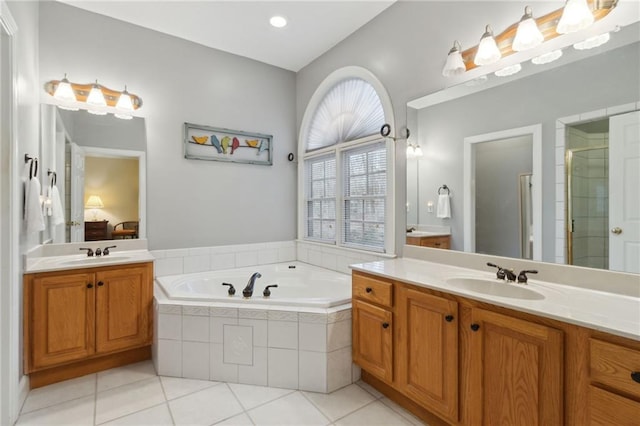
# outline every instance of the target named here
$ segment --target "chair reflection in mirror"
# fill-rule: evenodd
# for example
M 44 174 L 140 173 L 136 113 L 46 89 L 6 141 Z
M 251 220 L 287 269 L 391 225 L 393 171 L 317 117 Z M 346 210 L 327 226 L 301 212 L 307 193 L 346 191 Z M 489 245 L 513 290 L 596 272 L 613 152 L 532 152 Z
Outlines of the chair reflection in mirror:
M 139 221 L 126 221 L 114 225 L 112 232 L 112 239 L 120 238 L 124 239 L 126 238 L 137 239 L 138 235 Z

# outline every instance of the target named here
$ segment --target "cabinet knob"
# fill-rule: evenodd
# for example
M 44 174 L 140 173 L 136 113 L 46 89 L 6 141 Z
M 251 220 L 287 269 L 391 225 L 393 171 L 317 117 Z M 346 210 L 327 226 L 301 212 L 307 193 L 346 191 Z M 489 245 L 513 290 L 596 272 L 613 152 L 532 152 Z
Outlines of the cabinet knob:
M 370 287 L 368 287 L 364 290 L 368 293 L 371 293 L 372 292 L 372 288 Z
M 96 284 L 99 286 L 103 286 L 105 284 L 101 281 L 100 281 Z
M 474 332 L 479 330 L 480 326 L 479 324 L 471 324 L 470 328 L 471 328 L 472 332 L 473 330 Z
M 634 371 L 636 372 L 631 372 L 631 377 L 635 382 L 640 383 L 640 371 Z
M 87 283 L 87 288 L 93 288 L 93 284 L 91 283 Z
M 385 329 L 389 327 L 389 323 L 385 322 L 382 324 L 383 329 L 384 328 Z
M 444 317 L 447 322 L 452 322 L 454 320 L 454 316 L 452 315 L 448 315 Z

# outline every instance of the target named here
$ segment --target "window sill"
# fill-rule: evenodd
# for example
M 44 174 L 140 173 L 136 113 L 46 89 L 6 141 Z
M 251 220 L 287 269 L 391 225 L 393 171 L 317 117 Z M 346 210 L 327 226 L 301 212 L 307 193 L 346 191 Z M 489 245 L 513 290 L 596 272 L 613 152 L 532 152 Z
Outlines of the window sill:
M 397 254 L 392 254 L 381 252 L 371 251 L 352 248 L 351 247 L 339 246 L 333 243 L 323 243 L 315 241 L 302 239 L 297 239 L 296 242 L 306 244 L 323 248 L 338 249 L 353 253 L 370 255 L 389 259 L 393 259 L 397 258 Z

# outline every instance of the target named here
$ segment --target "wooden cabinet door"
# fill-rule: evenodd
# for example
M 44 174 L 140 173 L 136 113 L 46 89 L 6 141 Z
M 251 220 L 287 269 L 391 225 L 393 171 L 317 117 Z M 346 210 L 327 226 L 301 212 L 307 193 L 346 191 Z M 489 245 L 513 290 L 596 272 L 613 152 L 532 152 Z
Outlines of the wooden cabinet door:
M 396 357 L 398 367 L 397 384 L 400 390 L 412 399 L 429 409 L 454 422 L 458 421 L 458 307 L 457 302 L 405 287 L 399 287 L 397 309 L 397 346 L 398 350 Z
M 467 399 L 467 403 L 471 404 L 471 424 L 496 425 L 563 425 L 563 334 L 560 330 L 480 309 L 474 308 L 471 315 L 472 319 L 470 338 L 470 394 Z
M 31 371 L 40 368 L 84 358 L 94 353 L 94 315 L 95 291 L 94 274 L 88 273 L 74 273 L 68 274 L 33 278 L 31 290 L 32 295 L 31 320 Z
M 353 360 L 368 372 L 389 383 L 393 380 L 392 312 L 358 300 L 353 300 L 352 304 L 353 328 L 353 340 L 352 344 Z
M 151 341 L 150 320 L 152 297 L 152 281 L 150 277 L 150 268 L 142 266 L 99 272 L 96 275 L 97 288 L 96 305 L 96 350 L 101 353 L 114 351 L 147 344 Z

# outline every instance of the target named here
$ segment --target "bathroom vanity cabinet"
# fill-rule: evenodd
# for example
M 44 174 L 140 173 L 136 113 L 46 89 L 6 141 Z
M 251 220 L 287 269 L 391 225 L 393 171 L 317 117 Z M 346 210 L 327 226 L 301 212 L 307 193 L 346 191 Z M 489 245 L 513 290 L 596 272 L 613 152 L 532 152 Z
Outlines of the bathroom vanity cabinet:
M 353 271 L 353 361 L 362 367 L 364 380 L 430 424 L 478 425 L 529 424 L 534 425 L 637 424 L 640 410 L 640 342 L 418 286 L 361 272 Z
M 26 274 L 24 280 L 24 312 L 25 372 L 29 374 L 32 388 L 112 367 L 149 358 L 152 335 L 153 263 L 134 264 Z
M 450 249 L 450 245 L 451 235 L 423 236 L 411 236 L 409 233 L 406 238 L 406 244 L 411 245 L 415 245 L 425 247 L 437 248 L 444 249 Z

